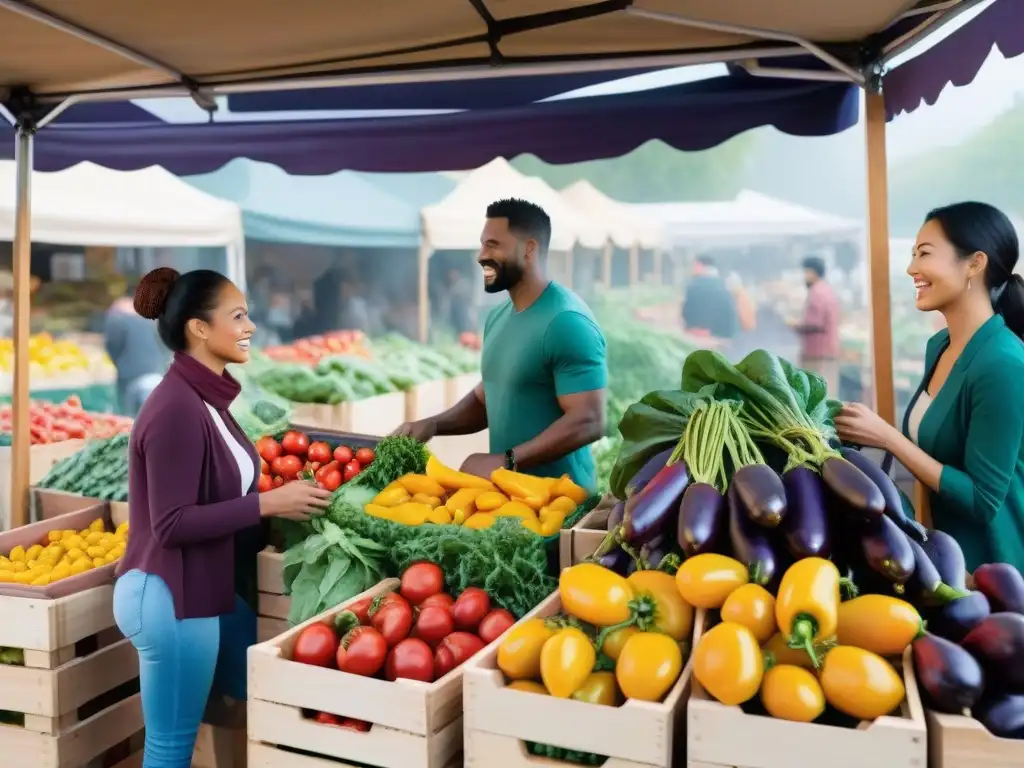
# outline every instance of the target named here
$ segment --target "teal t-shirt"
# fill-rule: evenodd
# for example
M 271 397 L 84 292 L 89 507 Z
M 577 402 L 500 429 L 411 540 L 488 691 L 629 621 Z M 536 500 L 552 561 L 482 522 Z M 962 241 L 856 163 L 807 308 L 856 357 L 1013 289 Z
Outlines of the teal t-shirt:
M 534 438 L 548 428 L 563 415 L 557 397 L 606 388 L 607 382 L 606 352 L 604 337 L 589 308 L 575 293 L 552 281 L 534 303 L 519 313 L 509 300 L 494 309 L 487 318 L 484 330 L 482 368 L 491 452 L 501 454 Z M 592 491 L 596 488 L 595 465 L 588 445 L 556 461 L 530 468 L 530 475 L 553 477 L 569 474 L 578 485 Z

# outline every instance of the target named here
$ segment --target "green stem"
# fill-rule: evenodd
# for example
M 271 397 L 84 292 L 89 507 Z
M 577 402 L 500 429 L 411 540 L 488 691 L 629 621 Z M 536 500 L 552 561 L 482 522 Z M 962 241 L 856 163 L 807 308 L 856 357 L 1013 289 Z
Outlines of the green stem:
M 938 602 L 945 604 L 957 599 L 968 596 L 969 593 L 960 591 L 942 582 L 931 592 Z
M 809 656 L 814 667 L 818 668 L 820 663 L 814 645 L 814 639 L 818 626 L 817 622 L 812 616 L 805 614 L 799 614 L 793 623 L 788 644 L 790 648 L 805 650 Z
M 842 577 L 839 582 L 842 595 L 844 600 L 852 599 L 858 596 L 859 590 L 853 580 L 846 577 Z

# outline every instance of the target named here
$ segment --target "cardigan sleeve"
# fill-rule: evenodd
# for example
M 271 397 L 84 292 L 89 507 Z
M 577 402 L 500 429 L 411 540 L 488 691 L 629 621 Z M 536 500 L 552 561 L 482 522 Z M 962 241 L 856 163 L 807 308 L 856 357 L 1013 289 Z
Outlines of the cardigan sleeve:
M 1002 358 L 999 366 L 988 365 L 969 386 L 969 410 L 963 470 L 945 464 L 940 474 L 939 495 L 952 511 L 973 522 L 990 523 L 1005 502 L 1024 439 L 1024 400 L 1020 396 L 1020 383 L 1024 376 L 1024 363 L 1015 358 Z
M 140 442 L 144 456 L 149 508 L 153 533 L 163 547 L 177 547 L 214 540 L 260 524 L 259 494 L 252 493 L 228 501 L 199 505 L 198 500 L 198 480 L 201 476 L 206 446 L 201 426 L 198 422 L 182 418 L 168 408 L 147 424 L 145 436 Z

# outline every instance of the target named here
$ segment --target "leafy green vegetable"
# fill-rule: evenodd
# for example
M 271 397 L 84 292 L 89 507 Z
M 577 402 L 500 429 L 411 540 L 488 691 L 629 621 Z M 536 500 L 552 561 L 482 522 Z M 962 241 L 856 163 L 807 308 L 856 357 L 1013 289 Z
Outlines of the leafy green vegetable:
M 108 501 L 127 501 L 128 491 L 128 435 L 119 435 L 109 439 L 89 441 L 81 450 L 54 465 L 39 483 L 40 487 Z
M 20 666 L 24 666 L 24 653 L 22 649 L 18 648 L 4 647 L 0 647 L 0 664 L 7 665 Z
M 382 439 L 375 448 L 375 457 L 372 463 L 358 475 L 355 482 L 362 486 L 369 486 L 379 490 L 403 475 L 411 473 L 421 474 L 425 472 L 429 452 L 425 445 L 408 436 L 390 436 Z

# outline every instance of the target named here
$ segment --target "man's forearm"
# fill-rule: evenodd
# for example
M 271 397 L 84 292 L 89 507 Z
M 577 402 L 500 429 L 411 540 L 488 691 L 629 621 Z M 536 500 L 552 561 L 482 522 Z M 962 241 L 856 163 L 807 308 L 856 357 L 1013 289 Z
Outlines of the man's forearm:
M 488 424 L 485 404 L 480 398 L 476 390 L 472 390 L 452 407 L 435 417 L 437 428 L 437 436 L 447 436 L 475 434 L 487 428 Z
M 602 437 L 604 430 L 604 418 L 603 411 L 581 410 L 566 413 L 535 438 L 514 448 L 515 457 L 517 465 L 524 469 L 554 461 L 596 441 Z

